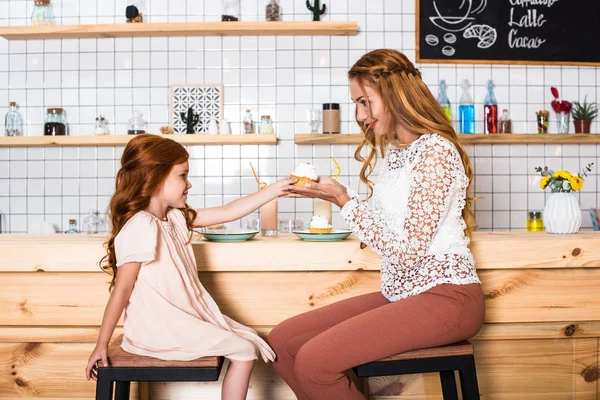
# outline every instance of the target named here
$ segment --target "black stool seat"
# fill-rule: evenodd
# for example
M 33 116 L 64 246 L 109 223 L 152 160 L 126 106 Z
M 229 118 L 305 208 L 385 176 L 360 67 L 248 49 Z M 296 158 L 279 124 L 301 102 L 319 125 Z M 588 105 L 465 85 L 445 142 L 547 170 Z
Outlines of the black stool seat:
M 444 400 L 458 400 L 457 388 L 454 371 L 459 370 L 462 396 L 463 400 L 479 400 L 480 398 L 473 354 L 473 345 L 467 341 L 457 343 L 445 346 L 409 351 L 352 368 L 359 378 L 434 372 L 439 372 Z
M 98 379 L 96 387 L 96 400 L 113 400 L 113 383 L 116 383 L 115 394 L 115 400 L 124 400 L 129 399 L 130 389 L 130 382 L 174 382 L 197 381 L 217 381 L 224 361 L 223 357 L 206 357 L 188 361 L 167 361 L 128 353 L 121 349 L 122 335 L 110 344 L 108 352 L 109 367 L 103 367 L 101 362 L 97 362 L 98 372 Z

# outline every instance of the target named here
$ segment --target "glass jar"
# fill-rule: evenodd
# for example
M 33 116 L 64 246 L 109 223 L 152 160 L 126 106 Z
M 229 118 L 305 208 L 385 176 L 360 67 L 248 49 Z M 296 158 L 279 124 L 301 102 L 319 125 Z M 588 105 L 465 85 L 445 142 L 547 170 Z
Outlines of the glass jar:
M 529 213 L 529 217 L 527 220 L 527 225 L 526 230 L 529 232 L 540 232 L 544 231 L 544 225 L 542 217 L 542 211 L 530 211 Z
M 83 233 L 93 234 L 98 233 L 99 229 L 103 223 L 102 219 L 100 218 L 99 213 L 95 210 L 89 208 L 88 213 L 84 219 L 83 228 Z
M 260 129 L 260 133 L 263 134 L 273 134 L 274 132 L 272 121 L 269 115 L 263 115 L 262 117 L 261 115 Z
M 33 11 L 31 17 L 31 22 L 33 26 L 48 25 L 55 25 L 55 20 L 53 8 L 50 0 L 34 0 L 34 6 Z
M 266 21 L 280 21 L 280 9 L 279 0 L 270 0 L 269 4 L 266 7 Z
M 49 136 L 63 136 L 67 133 L 65 117 L 64 118 L 63 108 L 48 108 L 45 120 L 44 131 L 44 135 Z
M 95 135 L 104 135 L 108 134 L 108 131 L 106 125 L 106 120 L 103 115 L 100 114 L 96 119 L 96 124 L 94 132 Z
M 222 21 L 239 21 L 240 17 L 240 0 L 222 0 Z
M 133 116 L 129 121 L 129 122 L 128 134 L 142 134 L 146 133 L 146 123 L 141 112 L 135 111 L 134 110 Z

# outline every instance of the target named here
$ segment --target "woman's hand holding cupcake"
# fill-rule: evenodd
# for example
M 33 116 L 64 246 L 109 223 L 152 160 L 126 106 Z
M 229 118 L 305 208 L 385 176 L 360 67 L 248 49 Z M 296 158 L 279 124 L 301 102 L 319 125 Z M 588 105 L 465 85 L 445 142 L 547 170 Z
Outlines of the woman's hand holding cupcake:
M 317 182 L 306 183 L 304 186 L 292 185 L 285 188 L 289 193 L 284 197 L 295 198 L 319 198 L 330 202 L 341 208 L 350 200 L 350 196 L 347 193 L 346 187 L 341 184 L 337 181 L 327 176 L 319 176 Z

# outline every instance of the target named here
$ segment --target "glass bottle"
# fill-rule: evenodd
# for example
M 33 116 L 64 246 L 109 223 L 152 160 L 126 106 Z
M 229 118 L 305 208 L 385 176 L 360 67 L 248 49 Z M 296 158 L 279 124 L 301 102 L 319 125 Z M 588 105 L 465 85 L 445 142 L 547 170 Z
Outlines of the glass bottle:
M 239 21 L 240 17 L 240 0 L 222 0 L 222 21 Z
M 243 119 L 244 133 L 245 134 L 250 134 L 255 132 L 254 125 L 253 117 L 251 112 L 250 109 L 246 109 L 246 113 Z
M 6 136 L 23 136 L 22 125 L 22 118 L 19 112 L 17 111 L 16 102 L 10 102 L 10 108 L 9 112 L 5 115 L 5 132 Z
M 529 213 L 529 217 L 527 221 L 526 231 L 530 232 L 539 232 L 544 231 L 544 225 L 543 221 L 542 212 L 540 211 L 530 211 Z
M 129 134 L 142 134 L 146 133 L 146 123 L 141 112 L 137 111 L 133 111 L 133 116 L 129 121 L 128 135 Z
M 65 117 L 64 118 L 63 108 L 48 108 L 47 111 L 44 127 L 44 135 L 49 136 L 63 136 L 67 133 Z
M 270 0 L 269 4 L 266 7 L 266 21 L 280 21 L 280 9 L 279 0 Z
M 501 133 L 512 133 L 512 123 L 510 118 L 509 115 L 508 109 L 503 109 L 503 113 L 501 117 L 499 119 L 499 127 L 498 132 Z
M 69 219 L 69 227 L 67 231 L 65 231 L 65 234 L 77 234 L 81 232 L 77 229 L 76 220 L 74 219 Z
M 463 91 L 461 97 L 459 101 L 459 111 L 460 133 L 473 134 L 475 133 L 475 115 L 473 98 L 471 96 L 469 92 L 471 85 L 468 79 L 464 79 L 461 84 Z
M 261 115 L 260 129 L 260 133 L 263 134 L 270 134 L 274 133 L 274 131 L 272 121 L 269 115 L 263 115 L 262 117 Z
M 33 26 L 50 25 L 55 25 L 55 20 L 53 6 L 50 0 L 34 0 L 34 6 L 33 11 L 31 17 L 31 23 Z
M 484 134 L 491 134 L 498 133 L 498 110 L 497 101 L 493 89 L 494 85 L 492 80 L 488 80 L 487 85 L 487 92 L 486 96 L 484 100 Z
M 445 80 L 440 80 L 439 88 L 439 92 L 437 100 L 449 121 L 452 121 L 452 116 L 451 105 L 449 100 L 447 96 L 447 86 Z

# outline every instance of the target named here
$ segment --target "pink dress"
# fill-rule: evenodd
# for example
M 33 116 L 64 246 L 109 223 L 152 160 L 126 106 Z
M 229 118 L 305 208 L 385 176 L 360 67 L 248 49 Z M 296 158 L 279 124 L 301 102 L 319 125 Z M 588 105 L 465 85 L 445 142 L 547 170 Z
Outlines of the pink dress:
M 130 219 L 115 238 L 115 247 L 117 267 L 129 262 L 141 262 L 142 266 L 125 311 L 123 341 L 121 346 L 126 352 L 168 360 L 190 360 L 206 356 L 223 356 L 234 360 L 245 361 L 257 359 L 259 354 L 265 362 L 274 360 L 275 354 L 265 341 L 258 336 L 255 331 L 223 315 L 215 302 L 199 281 L 196 261 L 191 244 L 186 244 L 189 235 L 184 216 L 180 209 L 171 209 L 167 215 L 167 221 L 162 221 L 146 211 L 139 212 Z

